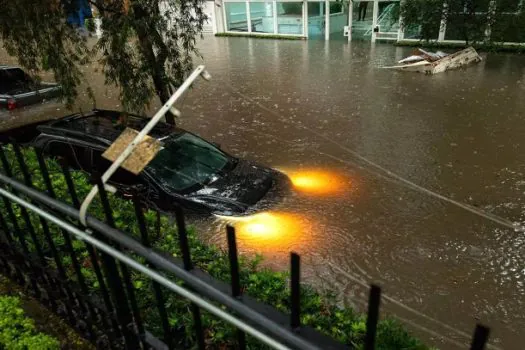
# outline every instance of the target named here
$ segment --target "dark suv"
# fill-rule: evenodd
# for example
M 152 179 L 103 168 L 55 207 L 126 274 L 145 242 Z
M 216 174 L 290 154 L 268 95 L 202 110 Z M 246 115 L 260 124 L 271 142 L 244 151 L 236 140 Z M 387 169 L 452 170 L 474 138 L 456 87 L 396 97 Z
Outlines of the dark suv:
M 21 69 L 17 67 L 5 66 L 0 66 L 0 109 L 7 109 L 12 110 L 20 107 L 38 103 L 59 96 L 61 90 L 60 85 L 52 83 L 38 82 L 35 81 Z
M 229 155 L 216 146 L 189 132 L 160 122 L 149 135 L 159 140 L 162 146 L 160 151 L 138 176 L 121 168 L 111 177 L 109 183 L 115 186 L 121 195 L 130 196 L 135 189 L 147 205 L 166 211 L 172 211 L 175 205 L 179 205 L 193 212 L 210 214 L 235 215 L 250 213 L 265 206 L 266 202 L 273 202 L 289 188 L 290 184 L 287 176 L 275 170 Z M 102 174 L 110 166 L 111 162 L 102 157 L 102 153 L 109 147 L 126 127 L 141 130 L 149 119 L 131 115 L 127 115 L 123 124 L 120 111 L 94 110 L 86 114 L 77 114 L 37 126 L 39 134 L 31 143 L 47 155 L 66 159 L 71 166 L 92 173 Z

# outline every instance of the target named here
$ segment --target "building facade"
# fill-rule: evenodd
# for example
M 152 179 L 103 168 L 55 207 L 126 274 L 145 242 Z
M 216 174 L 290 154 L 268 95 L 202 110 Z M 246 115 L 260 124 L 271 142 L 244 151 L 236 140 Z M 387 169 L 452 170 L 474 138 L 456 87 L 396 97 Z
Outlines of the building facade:
M 313 39 L 332 40 L 365 40 L 374 41 L 378 39 L 395 41 L 399 39 L 400 32 L 398 11 L 399 1 L 385 1 L 381 0 L 367 1 L 317 1 L 277 0 L 219 0 L 207 2 L 205 12 L 211 15 L 208 25 L 212 27 L 212 33 L 238 33 L 242 34 L 292 36 Z
M 363 1 L 359 0 L 320 1 L 308 0 L 216 0 L 206 2 L 205 11 L 210 18 L 207 27 L 208 31 L 215 33 L 224 33 L 265 36 L 263 35 L 291 36 L 309 39 L 334 40 L 364 40 L 373 42 L 379 41 L 419 40 L 421 27 L 417 25 L 402 29 L 400 14 L 400 1 L 382 0 Z M 432 31 L 435 35 L 429 39 L 441 42 L 466 42 L 461 30 L 467 16 L 476 17 L 475 21 L 486 23 L 481 29 L 477 41 L 485 41 L 525 43 L 525 28 L 521 28 L 520 18 L 525 18 L 522 10 L 524 0 L 465 0 L 463 4 L 447 10 L 447 4 L 443 8 L 443 18 Z M 468 14 L 468 1 L 476 1 L 476 11 Z

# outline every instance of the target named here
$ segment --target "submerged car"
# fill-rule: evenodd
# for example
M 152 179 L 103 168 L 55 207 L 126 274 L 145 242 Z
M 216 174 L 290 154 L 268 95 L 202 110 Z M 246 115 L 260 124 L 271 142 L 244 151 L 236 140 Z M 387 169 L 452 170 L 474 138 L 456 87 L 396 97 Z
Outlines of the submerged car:
M 136 192 L 147 205 L 169 213 L 177 205 L 195 213 L 231 216 L 251 213 L 281 197 L 291 185 L 288 177 L 278 171 L 229 155 L 217 146 L 208 142 L 192 133 L 165 123 L 160 123 L 148 134 L 161 142 L 161 149 L 143 171 L 136 175 L 120 167 L 108 182 L 117 188 L 119 195 L 128 196 Z M 124 123 L 120 112 L 103 110 L 94 110 L 88 113 L 72 115 L 36 126 L 38 133 L 31 143 L 46 155 L 65 159 L 71 167 L 83 170 L 89 173 L 103 174 L 112 163 L 101 155 L 118 137 L 126 126 L 139 131 L 150 119 L 126 114 Z
M 38 82 L 33 79 L 21 69 L 17 67 L 0 65 L 0 109 L 4 109 L 13 110 L 22 107 L 42 102 L 59 96 L 61 91 L 60 85 L 54 83 Z

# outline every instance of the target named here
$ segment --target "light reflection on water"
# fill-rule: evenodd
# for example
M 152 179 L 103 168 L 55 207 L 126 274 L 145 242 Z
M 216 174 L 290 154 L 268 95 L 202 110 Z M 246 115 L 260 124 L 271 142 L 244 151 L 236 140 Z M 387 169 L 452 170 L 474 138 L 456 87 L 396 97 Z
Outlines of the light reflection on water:
M 304 235 L 308 235 L 312 227 L 312 221 L 304 216 L 293 213 L 274 211 L 267 211 L 244 217 L 218 217 L 225 222 L 233 226 L 236 230 L 237 239 L 241 241 L 244 246 L 249 249 L 260 250 L 275 250 L 285 246 L 291 246 L 296 243 L 304 240 Z
M 302 169 L 283 168 L 278 169 L 289 176 L 295 189 L 299 192 L 314 195 L 326 196 L 339 195 L 348 191 L 351 185 L 351 182 L 349 178 L 333 170 L 321 169 Z

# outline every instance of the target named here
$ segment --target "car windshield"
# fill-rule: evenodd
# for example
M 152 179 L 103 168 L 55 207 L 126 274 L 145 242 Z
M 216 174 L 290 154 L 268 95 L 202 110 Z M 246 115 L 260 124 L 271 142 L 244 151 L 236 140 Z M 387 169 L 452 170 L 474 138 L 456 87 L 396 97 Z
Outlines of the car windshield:
M 149 171 L 156 179 L 169 188 L 176 191 L 182 191 L 196 185 L 203 185 L 209 182 L 215 175 L 220 173 L 227 165 L 230 159 L 227 155 L 212 145 L 200 138 L 189 133 L 169 136 L 161 140 L 163 144 L 162 148 L 148 166 Z

